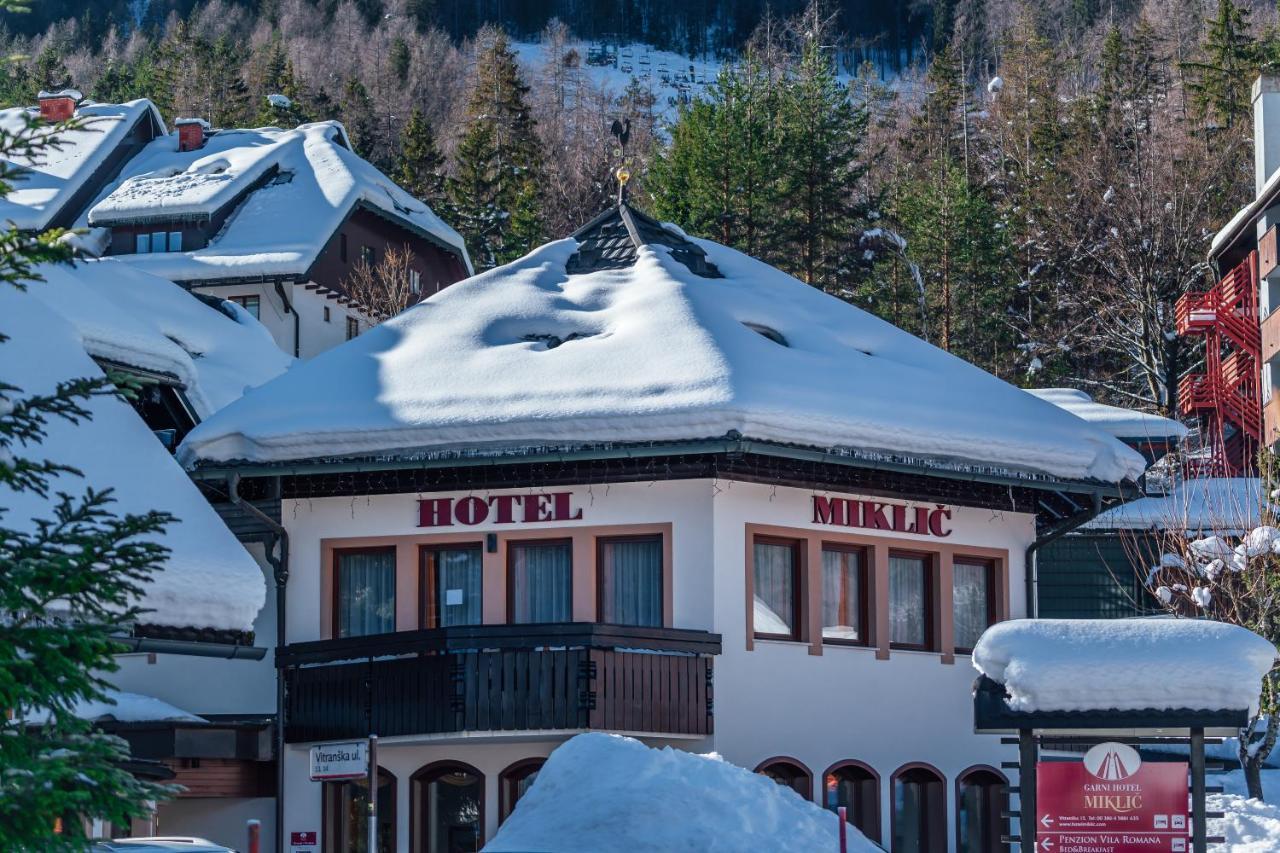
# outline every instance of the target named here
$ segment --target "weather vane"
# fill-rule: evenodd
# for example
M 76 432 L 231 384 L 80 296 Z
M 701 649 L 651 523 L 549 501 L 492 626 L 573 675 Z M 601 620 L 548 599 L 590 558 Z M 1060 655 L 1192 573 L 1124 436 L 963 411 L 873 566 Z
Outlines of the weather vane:
M 631 123 L 629 118 L 620 119 L 614 119 L 610 131 L 613 136 L 618 139 L 618 147 L 614 152 L 616 157 L 620 159 L 621 163 L 615 171 L 615 176 L 618 181 L 618 204 L 621 205 L 625 199 L 625 187 L 630 178 L 630 173 L 626 158 L 626 146 L 630 137 Z

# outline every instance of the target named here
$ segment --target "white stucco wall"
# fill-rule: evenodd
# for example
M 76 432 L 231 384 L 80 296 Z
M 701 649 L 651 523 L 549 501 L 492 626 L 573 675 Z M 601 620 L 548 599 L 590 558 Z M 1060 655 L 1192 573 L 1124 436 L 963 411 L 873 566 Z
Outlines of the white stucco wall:
M 252 819 L 261 822 L 261 853 L 273 853 L 277 850 L 275 831 L 275 807 L 273 798 L 180 798 L 158 805 L 156 834 L 170 836 L 191 836 L 205 839 L 238 850 L 248 850 L 248 821 Z
M 353 309 L 327 297 L 321 291 L 306 289 L 305 284 L 283 283 L 284 292 L 298 313 L 299 329 L 299 358 L 311 358 L 346 341 L 346 320 L 348 316 L 357 316 L 361 333 L 371 328 L 369 322 L 358 315 Z M 225 299 L 249 295 L 259 295 L 259 319 L 272 335 L 277 345 L 287 353 L 294 354 L 295 339 L 294 316 L 286 311 L 272 281 L 236 285 L 222 285 L 196 288 L 197 292 Z M 324 320 L 324 308 L 329 307 L 330 320 Z

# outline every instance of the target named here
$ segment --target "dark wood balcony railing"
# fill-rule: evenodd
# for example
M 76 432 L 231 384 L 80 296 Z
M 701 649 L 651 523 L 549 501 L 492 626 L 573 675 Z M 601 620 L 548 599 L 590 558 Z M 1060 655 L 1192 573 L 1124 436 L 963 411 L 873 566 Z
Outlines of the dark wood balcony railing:
M 465 626 L 291 644 L 277 651 L 277 666 L 284 670 L 286 682 L 285 738 L 289 743 L 360 737 L 493 731 L 590 730 L 699 735 L 712 733 L 712 657 L 720 652 L 720 635 L 700 631 L 581 623 Z

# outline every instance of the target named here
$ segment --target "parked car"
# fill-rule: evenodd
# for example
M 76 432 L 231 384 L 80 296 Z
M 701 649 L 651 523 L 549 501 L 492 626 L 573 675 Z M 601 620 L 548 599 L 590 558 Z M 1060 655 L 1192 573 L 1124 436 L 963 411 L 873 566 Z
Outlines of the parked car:
M 91 853 L 237 853 L 237 851 L 201 838 L 189 837 L 168 836 L 166 837 L 150 837 L 122 838 L 94 843 Z

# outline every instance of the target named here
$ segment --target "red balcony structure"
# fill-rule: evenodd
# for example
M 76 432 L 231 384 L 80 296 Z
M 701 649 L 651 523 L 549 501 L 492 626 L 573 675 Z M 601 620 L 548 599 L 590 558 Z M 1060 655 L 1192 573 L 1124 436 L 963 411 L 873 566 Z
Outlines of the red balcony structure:
M 1203 453 L 1188 461 L 1188 476 L 1243 476 L 1255 469 L 1255 459 L 1262 436 L 1261 381 L 1261 336 L 1258 311 L 1258 253 L 1254 251 L 1207 292 L 1188 292 L 1179 299 L 1174 310 L 1178 334 L 1205 336 L 1205 371 L 1187 374 L 1182 378 L 1178 393 L 1179 411 L 1184 416 L 1197 416 L 1202 423 Z

